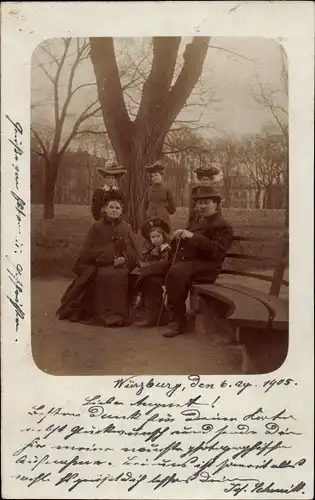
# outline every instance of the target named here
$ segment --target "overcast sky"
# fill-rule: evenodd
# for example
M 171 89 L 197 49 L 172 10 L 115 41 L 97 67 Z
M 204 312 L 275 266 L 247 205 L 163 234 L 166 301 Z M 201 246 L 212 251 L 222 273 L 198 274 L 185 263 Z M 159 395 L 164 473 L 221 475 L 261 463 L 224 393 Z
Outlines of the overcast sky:
M 250 133 L 259 133 L 264 126 L 273 123 L 271 113 L 255 101 L 253 96 L 259 92 L 257 84 L 257 75 L 266 88 L 279 89 L 276 97 L 280 105 L 288 107 L 280 78 L 281 72 L 281 65 L 280 48 L 277 42 L 271 39 L 255 38 L 237 38 L 213 37 L 210 44 L 224 50 L 209 47 L 202 77 L 202 86 L 206 98 L 213 97 L 218 101 L 205 109 L 205 114 L 202 118 L 202 123 L 209 126 L 201 131 L 207 136 L 214 134 L 242 135 Z M 32 103 L 41 101 L 41 105 L 34 108 L 32 116 L 33 124 L 53 126 L 54 118 L 52 101 L 50 97 L 52 93 L 52 84 L 44 73 L 38 66 L 39 62 L 48 63 L 49 59 L 39 46 L 34 52 L 32 64 Z M 70 130 L 71 124 L 86 105 L 96 99 L 96 90 L 93 86 L 78 92 L 69 109 L 66 126 L 66 131 Z M 94 72 L 89 58 L 82 65 L 76 77 L 77 84 L 95 81 Z M 142 45 L 147 42 L 142 39 L 122 39 L 114 41 L 117 50 L 127 42 L 129 52 L 136 57 Z M 191 116 L 194 120 L 200 116 L 200 108 L 191 107 L 188 115 L 185 109 L 178 117 L 186 120 Z M 61 98 L 65 88 L 72 61 L 69 57 L 61 82 Z M 55 39 L 50 42 L 54 54 L 59 55 L 63 42 L 59 39 Z M 185 44 L 190 39 L 183 39 L 178 60 L 180 60 Z M 230 52 L 234 52 L 242 56 L 234 55 Z M 197 86 L 194 92 L 199 92 Z M 192 96 L 190 102 L 196 99 Z

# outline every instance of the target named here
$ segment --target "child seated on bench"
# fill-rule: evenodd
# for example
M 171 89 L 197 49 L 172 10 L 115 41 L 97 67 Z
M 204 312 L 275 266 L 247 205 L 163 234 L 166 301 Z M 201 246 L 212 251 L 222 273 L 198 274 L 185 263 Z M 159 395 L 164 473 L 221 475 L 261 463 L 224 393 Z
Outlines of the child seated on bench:
M 148 274 L 159 273 L 168 267 L 171 260 L 172 249 L 169 243 L 171 229 L 169 223 L 162 218 L 157 217 L 147 220 L 141 229 L 142 236 L 146 239 L 149 245 L 147 249 L 143 253 L 143 257 L 137 268 L 134 270 L 133 274 L 138 274 L 138 278 L 135 285 L 135 290 L 140 290 L 142 278 Z M 157 318 L 153 319 L 152 314 L 149 314 L 150 318 L 146 321 L 137 324 L 139 326 L 149 326 L 155 324 Z M 140 292 L 139 292 L 136 304 L 140 303 Z
M 144 251 L 143 255 L 143 259 L 140 264 L 141 268 L 152 262 L 168 261 L 171 248 L 169 243 L 170 239 L 170 226 L 167 221 L 161 218 L 157 217 L 148 220 L 142 227 L 141 231 L 142 235 L 147 241 L 149 243 L 149 247 Z

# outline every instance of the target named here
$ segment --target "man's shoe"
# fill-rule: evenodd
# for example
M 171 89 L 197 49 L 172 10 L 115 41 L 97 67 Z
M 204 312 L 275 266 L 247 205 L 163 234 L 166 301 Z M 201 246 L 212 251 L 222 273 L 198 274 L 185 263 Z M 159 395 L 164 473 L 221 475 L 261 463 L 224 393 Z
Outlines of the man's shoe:
M 104 325 L 104 326 L 109 327 L 119 327 L 124 325 L 124 319 L 119 315 L 113 315 L 113 316 L 106 319 L 105 318 Z
M 157 324 L 157 319 L 156 321 L 150 320 L 143 320 L 134 323 L 134 326 L 142 328 L 149 327 L 155 327 Z
M 159 327 L 164 326 L 168 324 L 169 324 L 171 317 L 170 319 L 170 315 L 168 311 L 164 311 L 161 316 L 159 320 L 157 322 L 157 326 Z
M 175 322 L 171 322 L 173 323 L 170 323 L 169 327 L 163 334 L 164 337 L 168 337 L 169 338 L 177 336 L 183 334 L 186 326 L 186 323 L 184 322 L 179 322 L 181 323 Z

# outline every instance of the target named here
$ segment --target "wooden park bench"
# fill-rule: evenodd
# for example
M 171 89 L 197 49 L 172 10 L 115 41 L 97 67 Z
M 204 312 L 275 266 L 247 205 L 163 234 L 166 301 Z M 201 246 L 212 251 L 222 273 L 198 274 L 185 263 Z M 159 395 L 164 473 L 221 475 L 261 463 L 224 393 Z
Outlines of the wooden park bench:
M 263 237 L 235 236 L 231 249 L 224 262 L 224 266 L 216 282 L 211 284 L 201 281 L 195 282 L 192 286 L 190 296 L 190 305 L 195 314 L 195 327 L 197 331 L 201 329 L 208 334 L 223 336 L 232 331 L 235 339 L 242 351 L 242 372 L 247 373 L 264 373 L 272 371 L 280 367 L 285 360 L 288 348 L 288 300 L 281 299 L 279 296 L 282 285 L 288 286 L 288 281 L 283 279 L 285 270 L 288 266 L 288 236 L 286 232 L 281 238 Z M 228 280 L 227 275 L 251 278 L 269 283 L 269 291 L 265 292 L 233 282 L 233 278 Z M 274 256 L 262 255 L 262 244 L 265 252 L 268 244 L 274 247 L 271 252 Z M 258 267 L 273 269 L 272 276 L 257 270 Z M 255 245 L 259 245 L 259 249 L 254 249 Z M 247 245 L 250 249 L 243 248 Z

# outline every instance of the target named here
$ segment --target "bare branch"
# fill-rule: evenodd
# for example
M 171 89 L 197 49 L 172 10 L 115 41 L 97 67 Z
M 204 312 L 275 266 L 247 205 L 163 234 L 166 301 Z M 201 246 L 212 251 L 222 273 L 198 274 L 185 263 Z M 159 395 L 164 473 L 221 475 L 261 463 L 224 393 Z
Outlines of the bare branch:
M 135 104 L 138 106 L 139 106 L 139 101 L 137 101 L 127 92 L 125 92 L 126 96 Z
M 165 106 L 168 110 L 168 117 L 167 124 L 169 128 L 183 107 L 196 84 L 199 79 L 206 56 L 210 39 L 212 37 L 194 37 L 192 42 L 187 45 L 183 56 L 184 62 L 180 73 L 176 81 L 171 89 Z
M 270 111 L 276 122 L 284 135 L 286 136 L 286 130 L 279 118 L 279 117 L 275 111 L 275 107 L 273 103 L 267 96 L 265 92 L 262 84 L 259 79 L 259 78 L 257 74 L 257 79 L 260 89 L 261 97 L 260 95 L 261 101 L 261 102 L 265 104 L 266 106 Z
M 60 61 L 57 59 L 51 51 L 48 45 L 47 44 L 43 45 L 43 43 L 40 47 L 42 51 L 46 53 L 46 54 L 50 56 L 53 61 L 54 62 L 58 65 Z
M 282 68 L 282 79 L 284 86 L 286 95 L 288 98 L 288 74 L 287 61 L 287 57 L 284 49 L 282 45 L 280 45 L 281 64 Z
M 96 82 L 91 82 L 89 83 L 81 84 L 74 89 L 73 89 L 71 93 L 71 97 L 73 97 L 74 94 L 83 88 L 94 86 L 96 86 Z
M 58 156 L 62 156 L 66 150 L 70 143 L 77 133 L 80 125 L 89 118 L 93 116 L 95 116 L 96 113 L 101 110 L 101 106 L 98 106 L 95 110 L 88 112 L 94 105 L 98 103 L 98 99 L 92 103 L 80 114 L 75 123 L 73 127 L 72 131 L 69 135 L 63 146 L 58 153 Z
M 77 39 L 77 54 L 74 62 L 73 63 L 69 74 L 67 91 L 67 95 L 61 110 L 60 121 L 61 125 L 63 125 L 68 107 L 70 103 L 71 99 L 78 88 L 73 91 L 72 87 L 75 73 L 82 59 L 82 55 L 88 44 L 84 43 L 81 48 L 79 44 L 79 39 Z M 84 84 L 85 87 L 88 84 Z M 78 86 L 81 87 L 83 86 Z
M 190 126 L 185 125 L 177 127 L 173 127 L 169 130 L 175 132 L 186 130 L 188 129 L 191 131 L 196 131 L 198 130 L 211 128 L 215 129 L 215 127 L 208 124 L 199 123 L 198 125 L 194 126 L 191 125 L 192 122 L 188 121 L 184 122 L 173 122 L 176 123 L 179 125 L 182 123 L 186 123 Z
M 42 156 L 47 160 L 49 160 L 49 155 L 47 150 L 43 142 L 37 132 L 32 128 L 31 127 L 31 131 L 36 139 L 42 150 L 42 152 L 40 152 L 34 151 L 41 156 Z
M 119 144 L 127 142 L 131 123 L 126 107 L 123 96 L 123 91 L 116 60 L 113 39 L 111 38 L 90 38 L 91 51 L 90 54 L 96 77 L 99 97 L 101 103 L 105 126 L 111 136 L 114 149 L 119 149 Z
M 161 103 L 168 105 L 165 101 L 170 92 L 170 88 L 172 83 L 179 45 L 181 41 L 181 37 L 153 37 L 153 58 L 150 72 L 146 81 L 143 86 L 141 100 L 136 120 L 137 124 L 150 120 L 147 128 L 152 129 L 158 127 L 158 117 L 161 113 L 160 107 Z M 150 114 L 147 113 L 147 109 L 150 109 Z
M 62 69 L 63 66 L 66 58 L 71 40 L 70 38 L 66 39 L 62 39 L 64 40 L 64 51 L 60 61 L 57 66 L 57 69 L 54 81 L 54 94 L 55 104 L 54 108 L 55 116 L 55 125 L 57 130 L 59 127 L 59 80 Z M 58 145 L 57 143 L 60 138 L 60 134 L 57 140 L 56 141 L 55 140 L 53 145 L 55 149 L 59 146 Z M 61 131 L 60 129 L 60 133 L 61 135 Z M 59 130 L 58 133 L 59 135 Z
M 39 64 L 39 66 L 44 72 L 50 81 L 54 84 L 55 81 L 53 76 L 47 71 L 43 64 Z
M 84 134 L 103 135 L 107 135 L 107 133 L 105 129 L 101 131 L 94 130 L 90 129 L 86 129 L 82 130 L 78 130 L 76 133 L 76 135 Z
M 35 109 L 37 107 L 41 107 L 42 105 L 46 105 L 48 101 L 46 96 L 45 98 L 35 102 L 31 103 L 31 110 Z
M 240 58 L 250 62 L 254 64 L 257 64 L 257 61 L 255 61 L 240 54 L 236 52 L 229 49 L 228 49 L 221 47 L 209 44 L 209 48 L 217 49 L 217 50 L 229 53 Z
M 38 155 L 39 156 L 44 158 L 45 159 L 46 159 L 46 155 L 45 157 L 44 153 L 41 152 L 32 148 L 31 147 L 31 152 Z

